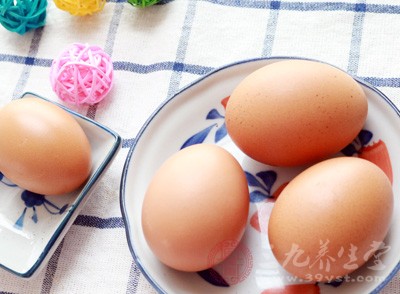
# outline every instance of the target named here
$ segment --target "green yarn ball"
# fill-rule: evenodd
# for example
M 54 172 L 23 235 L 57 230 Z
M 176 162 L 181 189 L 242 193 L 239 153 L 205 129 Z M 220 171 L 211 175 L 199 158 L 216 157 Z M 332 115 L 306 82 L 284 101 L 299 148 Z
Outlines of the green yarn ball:
M 127 0 L 129 1 L 127 2 L 136 7 L 145 7 L 153 5 L 159 2 L 159 0 Z

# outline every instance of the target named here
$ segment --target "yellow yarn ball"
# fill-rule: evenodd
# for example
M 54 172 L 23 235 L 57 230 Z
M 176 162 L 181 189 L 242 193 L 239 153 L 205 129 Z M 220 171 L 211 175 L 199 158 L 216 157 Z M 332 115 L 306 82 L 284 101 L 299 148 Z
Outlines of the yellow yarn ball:
M 104 7 L 106 0 L 54 0 L 55 5 L 60 9 L 68 12 L 73 15 L 80 16 L 88 15 L 101 11 Z

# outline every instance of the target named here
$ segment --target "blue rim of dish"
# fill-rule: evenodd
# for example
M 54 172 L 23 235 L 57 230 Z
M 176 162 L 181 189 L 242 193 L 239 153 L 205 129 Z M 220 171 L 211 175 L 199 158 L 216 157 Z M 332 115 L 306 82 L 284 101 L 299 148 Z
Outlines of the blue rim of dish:
M 28 278 L 32 276 L 43 262 L 65 228 L 67 224 L 71 221 L 71 218 L 75 211 L 79 206 L 83 199 L 87 197 L 93 185 L 99 178 L 116 154 L 121 142 L 121 138 L 117 133 L 103 125 L 70 109 L 63 105 L 45 98 L 37 94 L 30 92 L 24 92 L 19 99 L 23 99 L 25 96 L 30 95 L 47 101 L 60 107 L 69 113 L 94 125 L 108 133 L 114 138 L 114 144 L 101 164 L 93 173 L 81 190 L 71 208 L 67 210 L 64 217 L 40 255 L 37 260 L 29 270 L 25 272 L 18 272 L 0 263 L 0 267 L 22 278 Z
M 328 64 L 342 70 L 338 67 L 323 61 L 309 58 L 290 56 L 276 56 L 272 57 L 266 57 L 246 59 L 219 67 L 213 70 L 189 84 L 170 97 L 163 101 L 155 110 L 145 122 L 139 131 L 132 145 L 129 150 L 124 165 L 120 185 L 120 207 L 125 227 L 126 236 L 129 249 L 137 265 L 142 273 L 158 293 L 167 293 L 154 279 L 146 270 L 136 252 L 134 244 L 132 244 L 130 236 L 134 233 L 130 229 L 130 224 L 127 215 L 125 200 L 125 191 L 126 181 L 128 174 L 129 165 L 135 149 L 143 134 L 147 129 L 148 126 L 162 109 L 179 95 L 195 85 L 223 70 L 243 64 L 261 61 L 274 60 L 284 60 L 295 59 L 315 61 Z M 358 83 L 368 88 L 379 95 L 395 112 L 399 118 L 400 116 L 400 111 L 389 98 L 374 86 L 354 76 L 352 76 Z M 385 279 L 370 293 L 372 294 L 376 294 L 384 288 L 396 274 L 400 269 L 400 260 L 398 263 Z

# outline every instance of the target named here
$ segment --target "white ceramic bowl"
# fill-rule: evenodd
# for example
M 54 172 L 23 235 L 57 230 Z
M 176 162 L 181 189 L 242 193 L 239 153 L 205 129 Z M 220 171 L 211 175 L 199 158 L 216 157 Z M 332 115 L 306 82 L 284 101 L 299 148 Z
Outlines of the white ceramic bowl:
M 104 126 L 65 107 L 56 103 L 52 102 L 73 115 L 83 129 L 90 142 L 92 155 L 92 171 L 86 183 L 79 189 L 69 194 L 56 196 L 36 194 L 22 189 L 13 184 L 0 173 L 0 267 L 20 277 L 29 278 L 39 271 L 46 263 L 88 199 L 92 189 L 98 182 L 119 149 L 121 139 L 118 134 Z M 22 97 L 33 96 L 50 101 L 32 93 L 25 93 Z
M 126 227 L 127 240 L 134 259 L 154 288 L 161 293 L 267 293 L 272 289 L 291 289 L 301 294 L 307 290 L 313 293 L 376 293 L 386 285 L 399 269 L 400 253 L 400 173 L 400 112 L 386 96 L 374 87 L 362 81 L 358 80 L 367 94 L 369 105 L 369 113 L 364 129 L 352 145 L 343 152 L 357 157 L 353 152 L 366 145 L 390 161 L 393 173 L 393 185 L 395 200 L 393 221 L 384 245 L 368 263 L 345 279 L 331 284 L 313 283 L 295 278 L 284 271 L 272 255 L 266 233 L 266 222 L 261 222 L 261 226 L 257 226 L 256 217 L 261 217 L 266 221 L 274 203 L 268 200 L 273 192 L 300 172 L 305 167 L 287 168 L 277 168 L 261 164 L 247 157 L 234 145 L 226 131 L 224 121 L 225 109 L 223 105 L 224 100 L 244 77 L 263 66 L 289 57 L 282 57 L 241 61 L 215 70 L 191 84 L 161 104 L 146 122 L 140 131 L 128 155 L 123 172 L 120 192 L 121 208 Z M 225 148 L 236 157 L 247 174 L 251 194 L 249 222 L 244 237 L 232 256 L 215 268 L 198 273 L 184 273 L 169 268 L 160 263 L 148 247 L 143 234 L 141 224 L 141 208 L 147 186 L 154 173 L 165 159 L 185 146 L 203 142 L 218 144 Z

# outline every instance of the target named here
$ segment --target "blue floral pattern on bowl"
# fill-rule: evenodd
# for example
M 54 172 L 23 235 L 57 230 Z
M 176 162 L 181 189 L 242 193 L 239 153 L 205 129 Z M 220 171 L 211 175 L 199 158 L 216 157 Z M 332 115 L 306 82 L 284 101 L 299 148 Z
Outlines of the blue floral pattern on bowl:
M 66 204 L 60 208 L 56 205 L 46 199 L 45 195 L 39 194 L 26 190 L 21 193 L 21 198 L 25 205 L 25 207 L 21 215 L 16 222 L 15 227 L 22 230 L 25 216 L 27 209 L 32 208 L 33 212 L 31 219 L 36 223 L 38 222 L 38 218 L 36 210 L 35 206 L 36 207 L 43 206 L 48 213 L 55 215 L 59 214 L 59 215 L 63 214 L 66 210 L 69 204 Z M 55 210 L 53 212 L 50 207 Z
M 196 133 L 186 140 L 182 145 L 180 149 L 182 149 L 191 145 L 196 144 L 203 143 L 210 134 L 212 129 L 216 127 L 217 129 L 214 136 L 214 143 L 217 143 L 223 139 L 227 134 L 226 126 L 225 121 L 225 116 L 221 114 L 217 109 L 213 108 L 208 113 L 205 118 L 207 120 L 211 120 L 215 122 Z M 226 108 L 226 104 L 229 98 L 230 97 L 226 97 L 221 100 L 221 104 Z
M 36 207 L 43 206 L 47 212 L 54 215 L 59 214 L 59 215 L 63 214 L 66 210 L 69 204 L 65 204 L 60 208 L 49 200 L 47 200 L 45 195 L 39 194 L 26 190 L 22 190 L 21 195 L 21 201 L 25 206 L 20 217 L 16 221 L 14 227 L 18 229 L 22 230 L 26 213 L 29 208 L 32 208 L 33 212 L 31 218 L 34 223 L 38 223 L 38 216 Z M 10 181 L 0 172 L 0 182 L 6 186 L 15 188 L 20 189 L 16 184 L 14 184 Z

